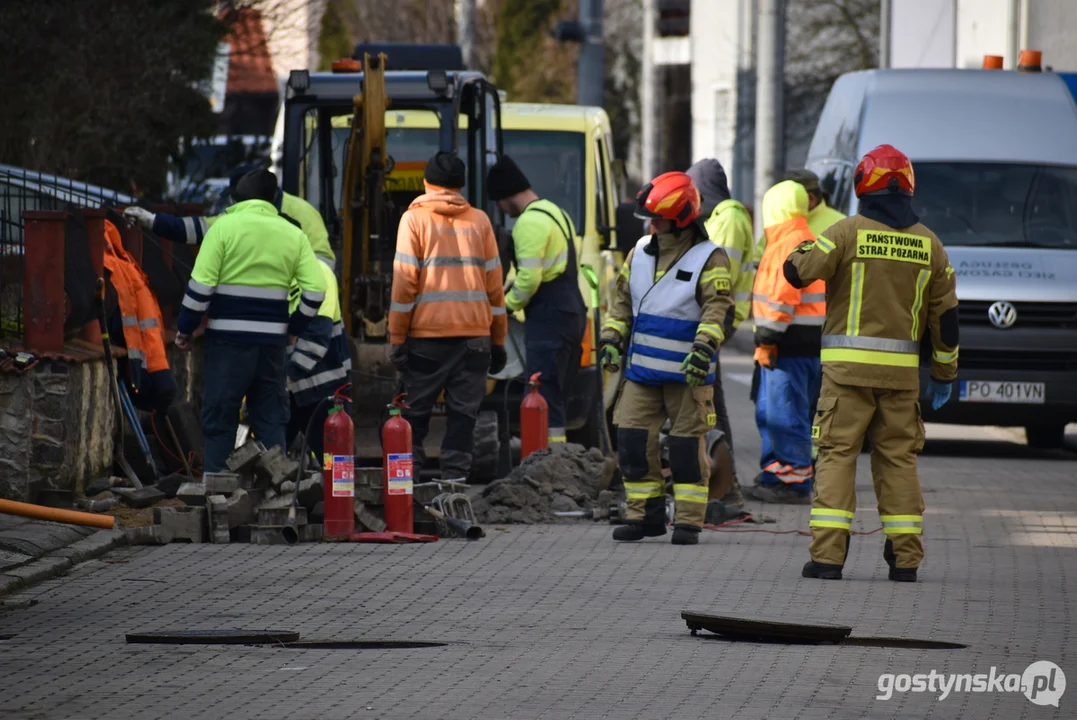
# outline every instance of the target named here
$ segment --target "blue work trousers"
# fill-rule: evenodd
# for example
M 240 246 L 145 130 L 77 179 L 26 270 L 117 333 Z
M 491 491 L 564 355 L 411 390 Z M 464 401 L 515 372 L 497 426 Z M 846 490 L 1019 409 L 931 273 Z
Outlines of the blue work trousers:
M 286 347 L 280 346 L 245 344 L 207 337 L 204 348 L 204 370 L 205 382 L 202 403 L 201 422 L 205 439 L 203 466 L 204 472 L 217 472 L 226 470 L 226 461 L 234 448 L 242 401 L 246 396 L 250 427 L 254 436 L 268 448 L 274 446 L 284 447 L 286 430 L 290 413 L 289 398 L 286 385 Z
M 761 484 L 768 485 L 784 484 L 796 490 L 810 493 L 813 474 L 811 429 L 813 409 L 817 401 L 821 380 L 821 365 L 818 357 L 779 357 L 776 367 L 771 369 L 761 368 L 756 403 L 756 422 L 761 438 Z

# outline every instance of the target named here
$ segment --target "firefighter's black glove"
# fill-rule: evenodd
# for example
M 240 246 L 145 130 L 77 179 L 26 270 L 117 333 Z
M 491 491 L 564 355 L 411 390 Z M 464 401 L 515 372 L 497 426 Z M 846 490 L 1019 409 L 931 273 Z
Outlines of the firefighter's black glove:
M 489 374 L 498 374 L 504 369 L 507 363 L 507 353 L 504 345 L 495 345 L 491 345 L 491 358 L 489 370 Z
M 408 352 L 406 343 L 397 345 L 393 345 L 390 354 L 390 360 L 396 370 L 400 373 L 406 372 L 408 368 Z
M 714 353 L 709 347 L 698 343 L 694 343 L 691 351 L 685 358 L 681 366 L 681 370 L 686 373 L 686 383 L 693 386 L 704 385 L 709 374 L 711 361 Z

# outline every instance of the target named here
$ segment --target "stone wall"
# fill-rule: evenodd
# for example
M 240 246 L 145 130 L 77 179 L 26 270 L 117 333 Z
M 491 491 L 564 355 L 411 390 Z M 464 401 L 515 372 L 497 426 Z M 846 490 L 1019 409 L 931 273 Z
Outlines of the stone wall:
M 0 374 L 0 498 L 32 502 L 41 489 L 80 491 L 91 480 L 111 471 L 116 415 L 107 369 L 101 357 L 77 362 L 45 359 L 25 374 L 9 373 Z M 169 357 L 179 388 L 177 402 L 186 401 L 200 406 L 201 372 L 201 352 L 181 353 L 170 346 Z

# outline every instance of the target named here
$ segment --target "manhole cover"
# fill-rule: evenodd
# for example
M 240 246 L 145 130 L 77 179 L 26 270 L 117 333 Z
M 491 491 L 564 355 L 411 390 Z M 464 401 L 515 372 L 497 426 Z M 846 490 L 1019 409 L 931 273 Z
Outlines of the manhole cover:
M 299 641 L 299 632 L 274 630 L 195 630 L 193 631 L 170 631 L 139 633 L 128 633 L 126 637 L 127 643 L 199 644 L 210 645 L 245 644 L 279 644 Z
M 773 619 L 720 616 L 686 611 L 682 611 L 681 615 L 693 635 L 702 629 L 733 639 L 783 643 L 839 643 L 852 632 L 852 627 L 823 624 L 803 624 Z
M 920 649 L 964 649 L 967 645 L 953 642 L 907 638 L 879 637 L 851 637 L 852 628 L 838 625 L 793 623 L 784 620 L 720 616 L 684 611 L 681 615 L 694 636 L 700 630 L 707 630 L 727 640 L 788 644 L 837 644 L 845 646 Z
M 283 643 L 278 647 L 298 649 L 345 650 L 376 650 L 399 649 L 413 649 L 441 647 L 448 643 L 438 642 L 405 641 L 313 641 L 303 641 Z

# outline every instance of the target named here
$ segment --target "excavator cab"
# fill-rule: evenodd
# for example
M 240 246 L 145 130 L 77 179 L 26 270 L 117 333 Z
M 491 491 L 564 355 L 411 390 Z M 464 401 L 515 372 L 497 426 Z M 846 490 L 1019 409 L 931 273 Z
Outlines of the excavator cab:
M 439 151 L 455 152 L 466 163 L 467 179 L 463 193 L 473 207 L 484 209 L 496 224 L 499 211 L 487 200 L 486 173 L 503 151 L 499 92 L 481 73 L 464 70 L 458 48 L 422 46 L 359 44 L 353 58 L 333 62 L 332 72 L 292 71 L 279 123 L 278 165 L 283 190 L 307 199 L 323 216 L 336 254 L 343 319 L 355 347 L 352 363 L 370 376 L 354 386 L 354 401 L 360 406 L 379 407 L 395 392 L 387 325 L 397 230 L 402 213 L 424 191 L 422 179 L 427 160 Z M 426 119 L 424 133 L 395 131 L 394 114 L 419 114 Z

